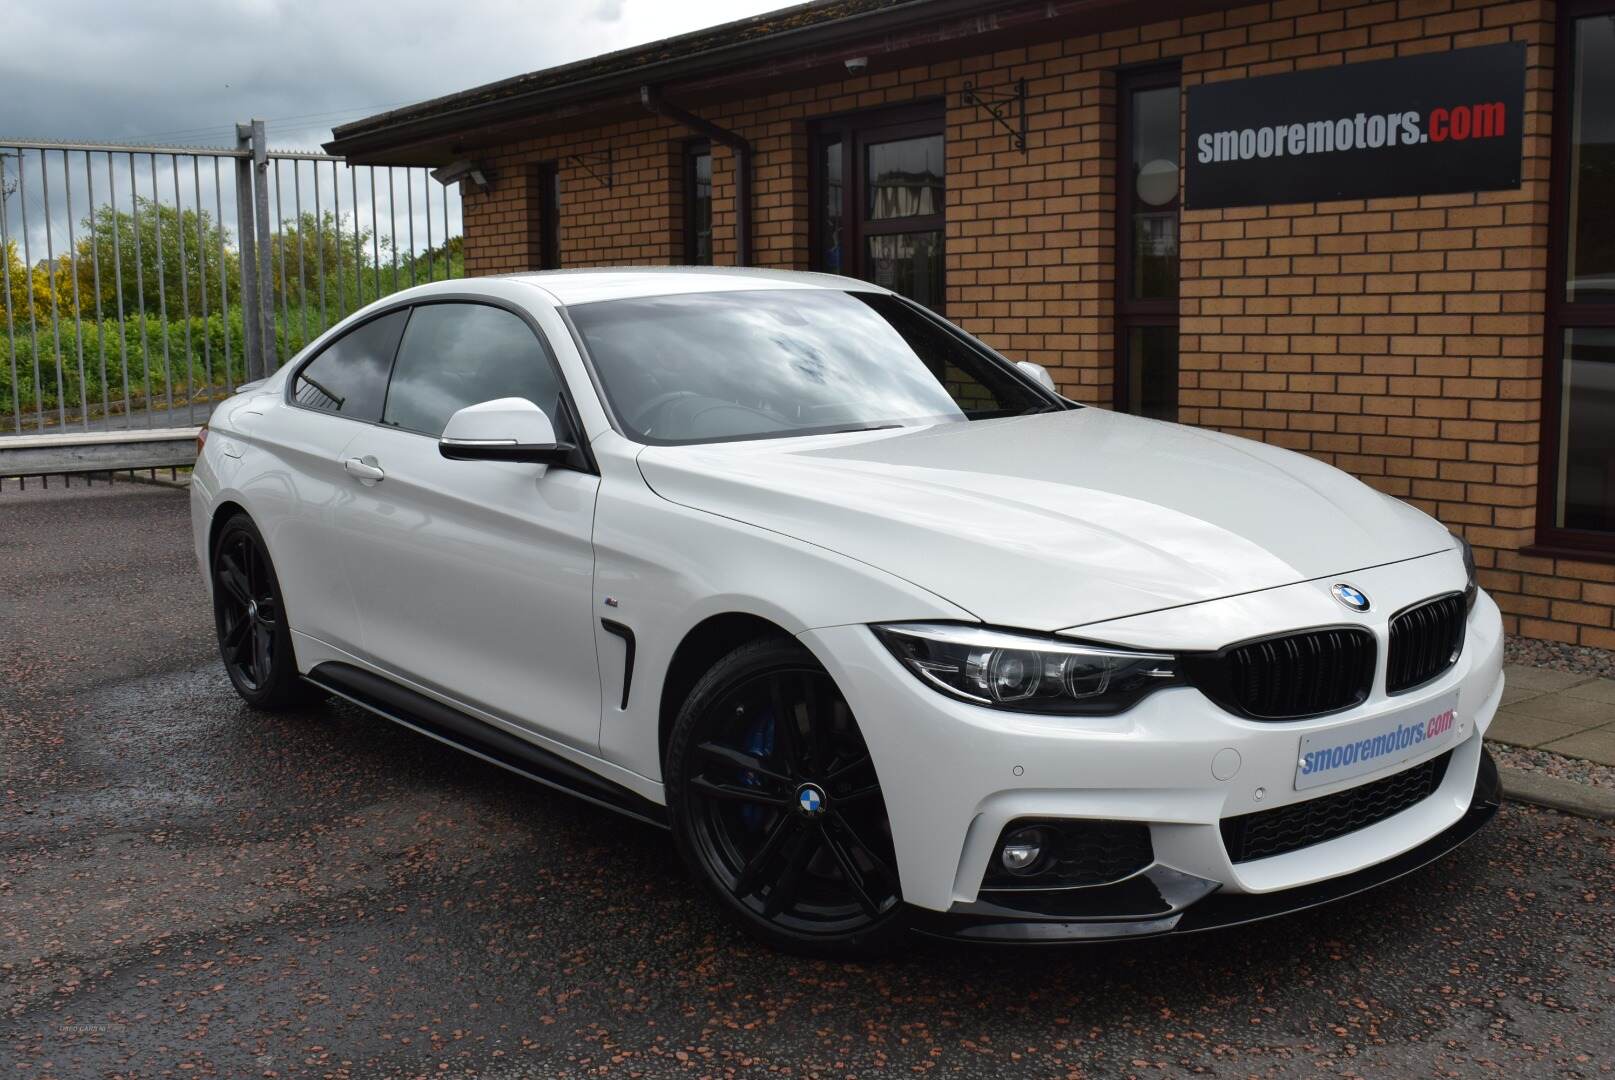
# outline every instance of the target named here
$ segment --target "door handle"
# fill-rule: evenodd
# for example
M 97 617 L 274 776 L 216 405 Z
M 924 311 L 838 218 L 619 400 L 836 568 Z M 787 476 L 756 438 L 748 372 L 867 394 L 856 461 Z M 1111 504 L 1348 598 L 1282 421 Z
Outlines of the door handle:
M 363 458 L 356 457 L 345 459 L 344 466 L 346 472 L 366 484 L 373 484 L 384 479 L 386 474 L 371 455 Z

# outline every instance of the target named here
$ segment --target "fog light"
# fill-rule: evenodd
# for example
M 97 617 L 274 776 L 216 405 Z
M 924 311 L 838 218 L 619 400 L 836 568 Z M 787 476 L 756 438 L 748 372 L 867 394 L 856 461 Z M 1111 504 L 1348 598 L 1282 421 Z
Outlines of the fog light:
M 982 880 L 982 890 L 1009 892 L 1030 890 L 1065 889 L 1116 883 L 1146 868 L 1154 861 L 1149 825 L 1140 822 L 1082 819 L 1017 818 L 1006 823 L 1000 830 Z
M 1013 874 L 1028 874 L 1034 869 L 1042 854 L 1045 842 L 1044 834 L 1041 829 L 1032 828 L 1019 830 L 1007 836 L 1001 849 L 1000 860 L 1004 868 Z

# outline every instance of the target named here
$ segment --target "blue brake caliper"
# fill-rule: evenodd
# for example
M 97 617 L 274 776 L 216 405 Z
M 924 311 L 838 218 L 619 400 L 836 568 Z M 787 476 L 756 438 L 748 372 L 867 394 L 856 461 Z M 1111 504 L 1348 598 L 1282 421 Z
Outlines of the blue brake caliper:
M 765 760 L 771 756 L 774 748 L 774 713 L 770 708 L 757 714 L 746 734 L 745 745 L 746 752 L 757 758 Z M 758 832 L 766 822 L 767 810 L 763 805 L 747 803 L 740 808 L 742 819 L 749 831 Z M 740 776 L 741 785 L 754 788 L 765 786 L 762 778 L 750 770 L 742 770 Z

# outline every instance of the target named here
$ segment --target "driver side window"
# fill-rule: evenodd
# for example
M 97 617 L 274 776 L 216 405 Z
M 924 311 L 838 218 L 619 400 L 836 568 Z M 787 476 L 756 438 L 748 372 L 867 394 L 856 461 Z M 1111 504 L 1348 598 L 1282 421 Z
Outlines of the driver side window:
M 544 346 L 526 322 L 511 312 L 489 305 L 451 302 L 415 306 L 400 343 L 381 423 L 437 438 L 452 414 L 463 407 L 498 398 L 519 397 L 532 401 L 550 417 L 562 439 L 568 438 L 559 376 Z

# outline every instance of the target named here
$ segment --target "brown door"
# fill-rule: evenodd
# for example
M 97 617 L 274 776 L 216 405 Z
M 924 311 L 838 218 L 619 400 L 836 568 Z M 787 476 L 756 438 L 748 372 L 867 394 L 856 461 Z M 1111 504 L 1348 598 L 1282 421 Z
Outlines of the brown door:
M 810 237 L 813 269 L 857 277 L 881 285 L 936 310 L 944 310 L 945 149 L 940 105 L 848 115 L 819 122 L 814 129 L 812 191 L 814 214 Z
M 1615 0 L 1567 0 L 1559 5 L 1560 27 L 1554 125 L 1553 202 L 1544 376 L 1543 436 L 1538 543 L 1568 553 L 1615 554 Z
M 1117 353 L 1115 402 L 1117 409 L 1158 419 L 1178 419 L 1178 348 L 1180 165 L 1180 84 L 1176 69 L 1124 73 L 1119 82 L 1117 209 Z

